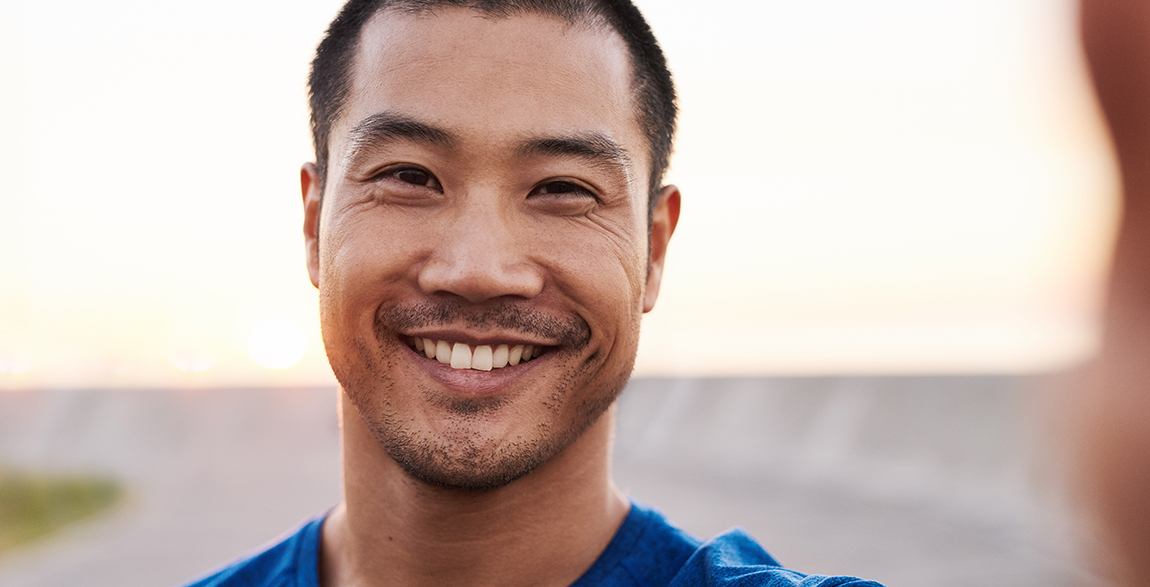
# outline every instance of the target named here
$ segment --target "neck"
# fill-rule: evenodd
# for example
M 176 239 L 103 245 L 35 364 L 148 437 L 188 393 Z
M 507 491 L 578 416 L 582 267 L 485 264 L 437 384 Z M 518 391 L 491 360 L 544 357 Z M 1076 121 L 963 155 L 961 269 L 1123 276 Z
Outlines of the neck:
M 611 409 L 562 452 L 526 476 L 499 489 L 479 492 L 434 488 L 411 478 L 391 459 L 367 429 L 356 409 L 341 396 L 344 479 L 344 501 L 332 511 L 325 523 L 322 536 L 321 575 L 323 585 L 440 585 L 444 584 L 565 585 L 572 583 L 597 559 L 625 517 L 630 505 L 610 480 L 610 448 L 615 408 Z

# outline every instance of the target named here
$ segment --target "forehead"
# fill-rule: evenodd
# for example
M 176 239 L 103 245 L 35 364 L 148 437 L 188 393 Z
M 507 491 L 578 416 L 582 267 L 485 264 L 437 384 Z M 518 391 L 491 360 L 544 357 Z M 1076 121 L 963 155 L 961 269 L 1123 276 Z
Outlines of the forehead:
M 527 14 L 496 18 L 465 8 L 446 8 L 418 15 L 386 10 L 374 16 L 362 31 L 350 81 L 350 91 L 332 140 L 338 141 L 359 121 L 385 110 L 415 117 L 493 145 L 527 135 L 581 132 L 594 132 L 609 136 L 637 155 L 644 152 L 632 97 L 630 57 L 621 38 L 607 27 L 574 24 L 547 15 Z

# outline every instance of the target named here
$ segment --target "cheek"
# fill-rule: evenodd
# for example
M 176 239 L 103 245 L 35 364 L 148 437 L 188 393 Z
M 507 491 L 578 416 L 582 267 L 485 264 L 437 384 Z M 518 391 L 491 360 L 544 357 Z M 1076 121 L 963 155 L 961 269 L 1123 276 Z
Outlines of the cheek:
M 320 279 L 319 284 L 321 327 L 324 343 L 334 367 L 337 361 L 342 365 L 357 359 L 349 354 L 373 356 L 374 319 L 379 305 L 387 299 L 393 299 L 419 255 L 419 239 L 407 238 L 402 227 L 386 222 L 386 215 L 373 209 L 354 218 L 334 219 L 321 236 L 320 247 Z
M 596 227 L 592 230 L 585 226 L 566 226 L 566 230 L 554 229 L 537 236 L 539 261 L 547 264 L 547 271 L 553 284 L 563 297 L 574 302 L 576 311 L 590 324 L 594 339 L 609 352 L 613 346 L 637 337 L 638 320 L 642 313 L 643 278 L 645 274 L 645 239 L 639 240 L 622 232 L 606 231 Z
M 384 288 L 403 281 L 411 272 L 414 265 L 421 256 L 425 240 L 413 227 L 420 224 L 404 221 L 404 214 L 394 214 L 381 208 L 372 208 L 334 221 L 327 232 L 321 236 L 320 257 L 321 292 L 327 290 L 332 293 L 331 300 L 349 306 L 357 306 L 372 299 L 379 300 Z

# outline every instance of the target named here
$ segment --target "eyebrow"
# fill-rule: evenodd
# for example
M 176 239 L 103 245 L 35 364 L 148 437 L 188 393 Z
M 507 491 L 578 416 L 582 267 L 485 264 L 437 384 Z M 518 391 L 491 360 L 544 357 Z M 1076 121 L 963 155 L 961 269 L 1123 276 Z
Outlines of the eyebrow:
M 396 141 L 409 141 L 444 147 L 451 147 L 459 141 L 451 132 L 413 118 L 392 112 L 381 112 L 367 117 L 354 126 L 348 133 L 348 144 L 344 159 L 349 165 L 359 158 L 363 152 L 377 146 Z
M 405 115 L 390 111 L 372 114 L 355 125 L 348 133 L 348 143 L 344 160 L 351 166 L 364 152 L 388 143 L 399 141 L 408 141 L 452 149 L 462 141 L 450 131 Z M 607 135 L 596 132 L 583 132 L 567 135 L 530 137 L 520 142 L 514 151 L 518 157 L 561 157 L 576 158 L 621 174 L 630 182 L 632 160 L 627 151 Z
M 625 177 L 630 178 L 631 158 L 625 149 L 605 134 L 588 132 L 567 136 L 562 136 L 530 138 L 522 142 L 516 150 L 519 156 L 570 157 L 581 159 L 593 164 L 622 173 Z

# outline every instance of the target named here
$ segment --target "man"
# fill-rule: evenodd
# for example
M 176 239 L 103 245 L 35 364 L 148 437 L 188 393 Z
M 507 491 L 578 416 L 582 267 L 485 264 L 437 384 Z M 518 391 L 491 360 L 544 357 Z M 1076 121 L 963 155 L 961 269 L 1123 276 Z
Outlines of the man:
M 655 307 L 669 240 L 679 217 L 680 192 L 661 183 L 670 152 L 676 111 L 673 86 L 660 49 L 638 11 L 627 2 L 588 0 L 350 0 L 317 50 L 309 82 L 317 163 L 305 165 L 301 173 L 309 274 L 320 294 L 321 322 L 326 352 L 340 385 L 345 501 L 280 543 L 197 583 L 203 585 L 660 585 L 673 584 L 874 585 L 849 578 L 809 577 L 785 570 L 744 534 L 732 531 L 704 545 L 670 525 L 655 511 L 630 503 L 611 482 L 609 464 L 614 402 L 632 372 L 642 314 Z
M 1081 28 L 1085 54 L 1117 156 L 1123 190 L 1123 212 L 1115 248 L 1105 318 L 1102 352 L 1092 371 L 1091 385 L 1083 386 L 1074 409 L 1082 449 L 1078 480 L 1104 530 L 1106 564 L 1118 585 L 1150 585 L 1150 425 L 1146 424 L 1150 408 L 1150 241 L 1150 4 L 1142 0 L 1081 0 Z

